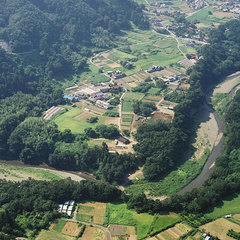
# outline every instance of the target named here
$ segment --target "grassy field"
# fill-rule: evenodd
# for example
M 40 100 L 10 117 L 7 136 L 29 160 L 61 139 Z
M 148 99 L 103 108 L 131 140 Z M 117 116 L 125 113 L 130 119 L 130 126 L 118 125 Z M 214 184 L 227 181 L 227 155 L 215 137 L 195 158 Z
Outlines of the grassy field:
M 0 179 L 4 179 L 14 181 L 20 181 L 26 179 L 31 178 L 39 180 L 49 180 L 47 181 L 54 180 L 58 180 L 62 179 L 62 177 L 54 173 L 47 170 L 37 169 L 26 167 L 9 165 L 5 164 L 0 164 Z
M 77 82 L 85 81 L 95 83 L 107 82 L 111 79 L 104 75 L 99 73 L 99 68 L 92 64 L 93 63 L 88 62 L 89 70 L 89 71 L 84 72 L 79 75 L 75 75 L 74 77 L 74 81 Z
M 138 239 L 142 239 L 146 237 L 150 234 L 156 233 L 162 229 L 166 228 L 166 227 L 174 224 L 180 220 L 179 216 L 176 214 L 167 214 L 157 215 L 153 216 L 146 213 L 140 214 L 137 213 L 133 210 L 128 210 L 126 204 L 118 204 L 108 203 L 105 218 L 105 223 L 112 224 L 127 225 L 132 226 L 136 226 L 137 231 Z
M 69 129 L 73 132 L 71 133 L 80 133 L 84 132 L 84 129 L 89 127 L 94 128 L 98 125 L 104 123 L 104 117 L 99 116 L 99 120 L 98 122 L 93 124 L 83 120 L 77 119 L 75 119 L 73 118 L 79 115 L 83 112 L 81 109 L 77 108 L 71 108 L 70 110 L 65 113 L 58 116 L 59 117 L 54 118 L 54 122 L 58 125 L 59 130 L 64 131 L 62 130 Z
M 60 219 L 58 220 L 57 221 L 53 227 L 53 230 L 59 232 L 61 232 L 67 221 Z
M 214 219 L 225 216 L 225 215 L 229 214 L 233 214 L 240 213 L 240 195 L 236 194 L 228 197 L 220 203 L 219 204 L 219 205 L 210 210 L 206 215 L 206 216 Z
M 145 191 L 146 190 L 148 190 L 150 195 L 157 195 L 155 196 L 168 195 L 174 193 L 178 190 L 182 188 L 195 178 L 200 171 L 202 167 L 206 161 L 210 153 L 210 149 L 207 149 L 201 159 L 197 161 L 188 160 L 181 165 L 175 170 L 172 171 L 164 177 L 164 178 L 157 182 L 149 182 L 144 179 L 138 176 L 138 180 L 133 180 L 132 182 L 133 184 L 127 187 L 126 190 L 127 192 L 136 194 L 137 193 L 141 193 Z
M 196 20 L 203 24 L 207 26 L 210 26 L 211 24 L 218 23 L 223 23 L 230 20 L 228 19 L 230 18 L 219 17 L 212 14 L 209 14 L 209 12 L 212 12 L 213 14 L 214 10 L 212 8 L 208 7 L 207 7 L 187 18 L 187 20 L 192 21 Z

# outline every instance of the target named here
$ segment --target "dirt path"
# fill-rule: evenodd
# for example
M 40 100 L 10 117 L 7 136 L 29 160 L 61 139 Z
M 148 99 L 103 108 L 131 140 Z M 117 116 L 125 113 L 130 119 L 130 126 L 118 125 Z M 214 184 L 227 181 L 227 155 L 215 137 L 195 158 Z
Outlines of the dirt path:
M 119 106 L 118 110 L 119 108 L 119 129 L 121 132 L 121 123 L 122 109 L 122 100 L 124 96 L 127 92 L 127 90 L 128 89 L 124 88 L 124 91 L 120 98 L 120 102 Z

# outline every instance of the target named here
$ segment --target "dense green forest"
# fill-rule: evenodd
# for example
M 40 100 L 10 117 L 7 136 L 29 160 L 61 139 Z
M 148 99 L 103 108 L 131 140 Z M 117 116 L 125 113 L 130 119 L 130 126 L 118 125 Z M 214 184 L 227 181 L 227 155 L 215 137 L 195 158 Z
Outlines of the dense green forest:
M 69 72 L 81 72 L 86 64 L 86 57 L 90 55 L 94 50 L 108 48 L 114 45 L 113 41 L 121 29 L 131 29 L 130 20 L 138 27 L 144 29 L 149 27 L 148 21 L 144 18 L 141 7 L 133 1 L 129 0 L 62 0 L 61 1 L 55 0 L 50 1 L 46 0 L 39 1 L 35 0 L 15 0 L 17 1 L 1 0 L 0 21 L 0 38 L 8 42 L 14 53 L 23 53 L 31 51 L 36 52 L 39 65 L 41 62 L 44 67 L 44 75 L 50 78 L 63 75 Z

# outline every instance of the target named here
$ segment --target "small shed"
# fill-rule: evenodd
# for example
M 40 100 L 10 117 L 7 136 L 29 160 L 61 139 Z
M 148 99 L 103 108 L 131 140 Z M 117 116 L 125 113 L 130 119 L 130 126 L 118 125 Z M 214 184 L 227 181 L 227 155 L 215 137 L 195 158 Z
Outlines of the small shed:
M 129 144 L 130 143 L 129 139 L 126 138 L 122 136 L 119 136 L 118 138 L 118 142 L 119 141 L 125 144 Z

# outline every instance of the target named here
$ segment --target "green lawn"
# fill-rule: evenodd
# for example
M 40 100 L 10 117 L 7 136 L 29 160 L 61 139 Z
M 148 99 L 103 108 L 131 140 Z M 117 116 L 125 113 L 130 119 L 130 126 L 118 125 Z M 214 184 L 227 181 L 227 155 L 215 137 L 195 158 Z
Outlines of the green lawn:
M 236 194 L 228 197 L 224 200 L 217 206 L 212 209 L 206 214 L 204 214 L 208 217 L 213 218 L 219 218 L 228 214 L 231 214 L 240 213 L 240 194 Z
M 59 218 L 53 228 L 53 230 L 58 231 L 56 232 L 61 232 L 67 221 L 60 219 Z
M 143 239 L 151 234 L 155 233 L 169 226 L 174 224 L 180 220 L 179 216 L 175 214 L 150 215 L 146 213 L 139 214 L 132 210 L 127 209 L 127 208 L 126 204 L 118 204 L 108 203 L 107 206 L 107 218 L 108 224 L 114 224 L 127 225 L 136 226 L 137 231 L 138 239 Z
M 98 116 L 99 119 L 97 123 L 92 124 L 82 120 L 79 120 L 72 118 L 78 115 L 83 111 L 78 108 L 73 108 L 71 109 L 65 113 L 55 118 L 54 117 L 54 121 L 58 126 L 59 130 L 62 131 L 66 129 L 70 129 L 74 134 L 81 133 L 83 133 L 85 128 L 92 127 L 90 128 L 95 128 L 97 125 L 105 123 L 104 122 L 104 117 Z

